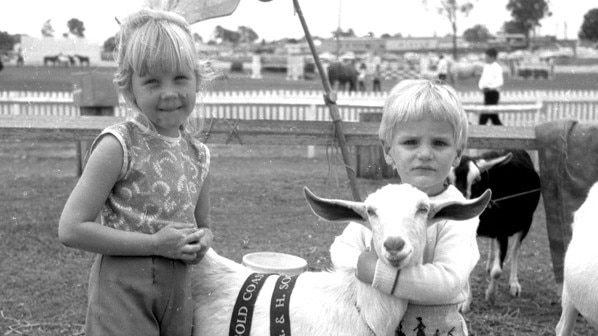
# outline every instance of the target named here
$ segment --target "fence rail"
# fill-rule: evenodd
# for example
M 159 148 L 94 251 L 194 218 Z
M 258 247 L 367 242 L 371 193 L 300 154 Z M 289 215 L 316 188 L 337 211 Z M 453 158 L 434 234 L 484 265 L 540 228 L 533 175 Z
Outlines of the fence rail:
M 211 119 L 206 121 L 206 126 L 199 136 L 204 143 L 259 145 L 335 145 L 336 141 L 333 123 L 320 121 L 276 120 L 243 120 Z M 0 115 L 0 140 L 65 141 L 78 141 L 93 140 L 104 128 L 125 119 L 121 117 L 74 116 L 28 116 Z M 472 125 L 469 136 L 468 147 L 489 149 L 518 148 L 533 150 L 537 148 L 533 127 L 500 127 Z M 379 146 L 377 132 L 379 122 L 344 122 L 343 127 L 348 146 Z
M 203 117 L 220 119 L 330 121 L 329 111 L 319 91 L 296 91 L 280 90 L 278 91 L 244 91 L 208 93 L 199 99 L 198 105 Z M 537 120 L 538 114 L 530 110 L 500 116 L 506 126 L 532 126 L 541 121 L 571 118 L 581 121 L 589 121 L 598 120 L 598 90 L 575 91 L 555 90 L 546 91 L 538 90 L 526 90 L 524 91 L 504 91 L 501 95 L 501 104 L 508 105 L 543 103 L 542 120 Z M 63 116 L 79 116 L 79 108 L 73 102 L 72 92 L 35 92 L 5 91 L 0 93 L 0 115 Z M 337 101 L 341 118 L 346 122 L 358 121 L 360 112 L 377 112 L 381 109 L 387 93 L 351 93 L 339 92 Z M 476 118 L 476 106 L 482 103 L 481 95 L 475 91 L 459 92 L 459 94 L 472 121 Z M 126 107 L 122 104 L 115 109 L 115 117 L 126 117 Z

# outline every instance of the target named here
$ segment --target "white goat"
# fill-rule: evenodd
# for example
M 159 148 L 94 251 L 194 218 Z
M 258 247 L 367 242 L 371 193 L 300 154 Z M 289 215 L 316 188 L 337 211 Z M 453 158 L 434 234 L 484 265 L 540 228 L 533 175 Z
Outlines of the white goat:
M 431 202 L 426 194 L 408 185 L 387 185 L 369 196 L 364 202 L 359 202 L 319 198 L 305 188 L 305 196 L 312 210 L 321 218 L 331 221 L 357 221 L 371 228 L 373 233 L 373 247 L 383 262 L 398 268 L 421 263 L 428 225 L 442 219 L 465 220 L 479 215 L 485 208 L 490 198 L 490 191 L 476 199 L 459 202 Z M 357 280 L 355 276 L 355 269 L 339 269 L 329 272 L 305 272 L 298 276 L 289 304 L 290 330 L 293 336 L 370 335 L 393 335 L 407 307 L 407 302 L 385 294 Z M 194 335 L 224 336 L 228 335 L 235 302 L 242 285 L 253 271 L 235 262 L 220 256 L 214 250 L 209 250 L 202 262 L 195 266 L 192 274 L 193 294 L 196 301 Z M 266 281 L 255 303 L 251 335 L 270 336 L 270 302 L 276 276 L 271 276 Z M 237 325 L 242 332 L 246 325 Z
M 580 312 L 588 322 L 598 328 L 598 251 L 595 240 L 598 235 L 598 183 L 595 183 L 591 188 L 585 201 L 575 213 L 572 225 L 572 237 L 567 249 L 564 264 L 564 278 L 562 296 L 562 311 L 560 319 L 556 327 L 556 336 L 572 335 L 577 316 Z

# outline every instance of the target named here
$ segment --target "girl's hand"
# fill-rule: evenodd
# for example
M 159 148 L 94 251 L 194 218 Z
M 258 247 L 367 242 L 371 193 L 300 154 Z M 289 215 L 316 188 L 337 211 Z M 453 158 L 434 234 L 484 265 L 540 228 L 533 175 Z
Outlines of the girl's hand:
M 200 263 L 208 249 L 212 246 L 213 236 L 212 232 L 208 229 L 203 228 L 198 231 L 201 235 L 201 237 L 198 243 L 199 246 L 200 244 L 200 249 L 196 254 L 196 255 L 195 259 L 188 261 L 184 261 L 188 264 L 195 264 Z
M 203 234 L 195 225 L 183 223 L 170 223 L 154 234 L 155 253 L 157 255 L 172 259 L 178 259 L 187 262 L 195 260 L 197 258 L 197 254 L 202 248 L 199 242 Z

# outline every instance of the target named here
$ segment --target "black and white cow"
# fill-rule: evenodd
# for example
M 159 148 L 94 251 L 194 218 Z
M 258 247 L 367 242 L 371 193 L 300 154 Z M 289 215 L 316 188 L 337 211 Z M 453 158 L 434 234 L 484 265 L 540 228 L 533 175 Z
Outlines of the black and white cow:
M 492 200 L 486 209 L 480 216 L 480 222 L 477 232 L 478 236 L 490 238 L 491 240 L 486 269 L 490 277 L 490 281 L 484 297 L 487 301 L 494 302 L 496 294 L 497 281 L 501 274 L 506 256 L 510 238 L 511 238 L 510 265 L 510 276 L 509 280 L 510 292 L 511 296 L 520 296 L 521 288 L 518 278 L 518 266 L 519 250 L 522 242 L 528 233 L 533 220 L 533 215 L 540 199 L 540 178 L 528 153 L 523 150 L 488 151 L 477 157 L 463 156 L 459 165 L 450 172 L 449 179 L 463 194 L 467 198 L 473 198 L 479 196 L 485 189 L 492 189 Z M 470 310 L 471 296 L 471 290 L 468 299 L 461 307 L 462 313 Z

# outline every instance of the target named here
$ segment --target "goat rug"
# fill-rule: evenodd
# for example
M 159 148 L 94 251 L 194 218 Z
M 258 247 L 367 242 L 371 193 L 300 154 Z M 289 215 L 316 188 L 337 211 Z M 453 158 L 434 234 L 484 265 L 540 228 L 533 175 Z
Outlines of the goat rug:
M 233 311 L 229 332 L 229 336 L 246 335 L 250 335 L 254 306 L 260 291 L 267 278 L 275 274 L 252 273 L 246 280 L 239 292 Z M 275 285 L 270 306 L 270 335 L 282 335 L 291 336 L 290 320 L 289 313 L 289 305 L 290 297 L 298 275 L 290 277 L 283 275 L 279 275 Z
M 563 119 L 540 124 L 535 127 L 536 139 L 538 146 L 541 186 L 546 216 L 546 223 L 555 279 L 558 284 L 562 284 L 563 278 L 564 259 L 566 248 L 571 238 L 571 226 L 573 219 L 573 212 L 577 210 L 585 199 L 590 188 L 598 179 L 598 127 L 598 123 L 592 122 L 581 123 L 575 120 Z

